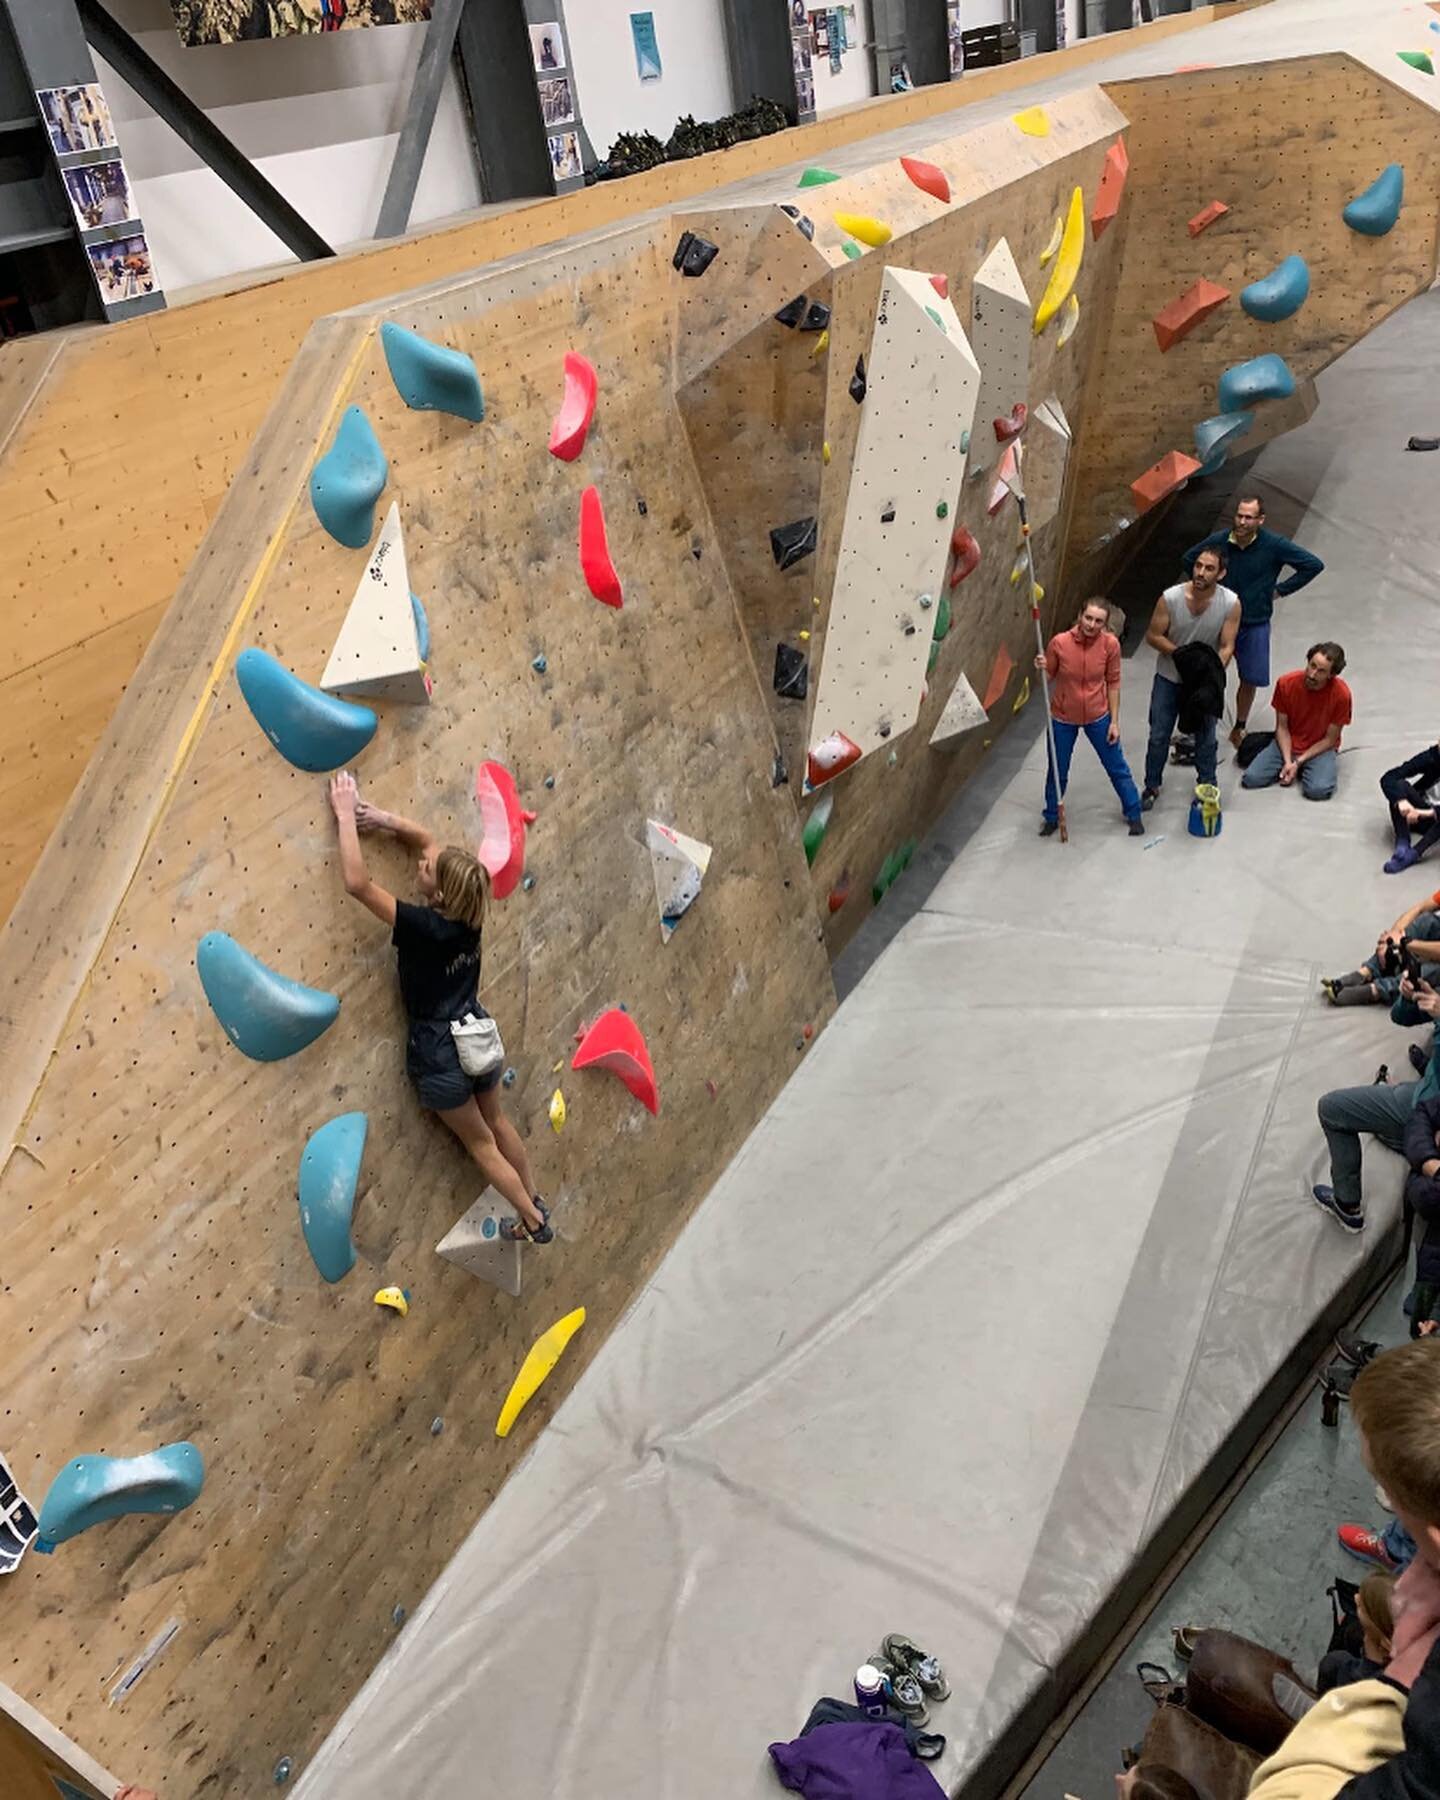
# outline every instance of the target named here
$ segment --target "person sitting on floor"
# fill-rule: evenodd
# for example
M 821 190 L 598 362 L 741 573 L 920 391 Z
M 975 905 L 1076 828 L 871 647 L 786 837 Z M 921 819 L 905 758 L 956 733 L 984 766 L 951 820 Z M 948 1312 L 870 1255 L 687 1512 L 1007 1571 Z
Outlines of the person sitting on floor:
M 1440 890 L 1411 907 L 1378 937 L 1375 951 L 1359 968 L 1321 982 L 1321 990 L 1333 1005 L 1382 1004 L 1392 1005 L 1398 995 L 1406 951 L 1411 967 L 1440 963 Z
M 1440 743 L 1428 747 L 1403 763 L 1385 771 L 1380 778 L 1381 791 L 1388 804 L 1394 837 L 1393 853 L 1383 866 L 1386 873 L 1398 873 L 1415 865 L 1440 839 L 1440 811 L 1435 803 L 1440 799 Z M 1412 842 L 1412 833 L 1419 831 L 1419 842 Z
M 1304 669 L 1289 672 L 1277 680 L 1272 697 L 1276 725 L 1274 741 L 1258 754 L 1243 774 L 1242 785 L 1249 790 L 1277 783 L 1288 787 L 1298 781 L 1307 800 L 1322 801 L 1332 798 L 1338 778 L 1338 756 L 1342 730 L 1352 719 L 1352 697 L 1349 687 L 1340 677 L 1346 662 L 1342 647 L 1326 640 L 1309 648 Z

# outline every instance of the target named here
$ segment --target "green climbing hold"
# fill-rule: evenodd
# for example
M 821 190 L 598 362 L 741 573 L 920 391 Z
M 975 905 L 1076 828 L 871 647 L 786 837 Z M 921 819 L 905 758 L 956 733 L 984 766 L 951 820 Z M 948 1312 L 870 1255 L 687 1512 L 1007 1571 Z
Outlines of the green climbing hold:
M 1397 52 L 1399 59 L 1419 71 L 1433 76 L 1435 72 L 1430 54 L 1426 51 L 1402 51 Z
M 933 674 L 938 660 L 939 650 L 938 642 L 933 640 L 928 654 L 926 671 L 927 675 Z
M 854 261 L 863 254 L 859 245 L 850 240 L 842 240 L 841 248 L 844 254 L 849 259 Z
M 812 865 L 828 829 L 834 806 L 834 788 L 826 788 L 820 799 L 810 813 L 803 828 L 802 839 L 807 865 Z
M 961 432 L 960 449 L 962 454 L 967 454 L 970 446 L 970 431 L 967 429 Z
M 803 173 L 798 184 L 801 189 L 814 187 L 834 182 L 840 179 L 839 175 L 821 167 L 809 167 Z
M 925 310 L 927 314 L 939 327 L 944 335 L 948 336 L 948 330 L 942 317 L 934 308 L 927 306 Z
M 886 858 L 872 888 L 872 899 L 877 905 L 898 878 L 908 867 L 916 847 L 915 840 L 909 840 Z
M 941 500 L 936 507 L 936 517 L 942 520 L 948 517 L 949 509 L 948 502 Z
M 942 594 L 937 611 L 932 639 L 937 645 L 945 639 L 951 627 L 951 610 L 948 595 Z

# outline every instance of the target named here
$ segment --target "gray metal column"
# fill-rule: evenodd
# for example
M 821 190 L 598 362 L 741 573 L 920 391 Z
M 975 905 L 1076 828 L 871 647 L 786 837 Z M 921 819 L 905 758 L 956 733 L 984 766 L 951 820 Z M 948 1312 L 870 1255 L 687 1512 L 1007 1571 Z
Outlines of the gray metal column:
M 790 24 L 790 7 L 785 0 L 723 0 L 723 13 L 734 102 L 738 109 L 757 96 L 777 102 L 792 120 L 796 118 L 796 94 Z
M 488 203 L 549 194 L 554 191 L 546 131 L 542 121 L 527 21 L 520 0 L 469 0 L 460 13 L 456 49 L 471 117 L 471 128 L 480 167 L 482 195 Z
M 434 0 L 431 17 L 426 29 L 407 105 L 406 114 L 395 150 L 375 230 L 376 238 L 400 235 L 408 225 L 416 189 L 429 144 L 440 95 L 451 65 L 458 28 L 468 0 Z

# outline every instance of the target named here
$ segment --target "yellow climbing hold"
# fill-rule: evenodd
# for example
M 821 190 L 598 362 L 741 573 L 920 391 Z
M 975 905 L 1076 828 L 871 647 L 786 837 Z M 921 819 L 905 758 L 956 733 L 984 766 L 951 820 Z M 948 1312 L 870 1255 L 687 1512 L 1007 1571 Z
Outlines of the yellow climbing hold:
M 1012 585 L 1017 585 L 1027 569 L 1028 558 L 1022 545 L 1022 547 L 1012 567 L 1010 579 Z
M 808 630 L 801 630 L 798 634 L 799 639 L 802 641 L 809 641 L 811 634 Z
M 496 1437 L 505 1438 L 525 1406 L 550 1374 L 573 1336 L 585 1322 L 586 1312 L 583 1306 L 567 1314 L 538 1338 L 529 1351 L 502 1407 L 495 1429 Z
M 817 357 L 825 352 L 829 345 L 829 332 L 827 328 L 820 332 L 816 339 L 811 351 L 812 357 Z
M 552 1096 L 548 1111 L 549 1121 L 554 1131 L 558 1134 L 566 1122 L 566 1105 L 562 1090 L 557 1087 Z
M 1077 297 L 1072 293 L 1067 300 L 1064 317 L 1057 333 L 1057 344 L 1062 346 L 1069 341 L 1078 326 L 1080 318 L 1080 305 Z
M 1037 604 L 1042 602 L 1045 596 L 1045 591 L 1042 585 L 1037 582 L 1032 585 L 1033 600 Z
M 373 1297 L 373 1304 L 393 1310 L 401 1316 L 408 1315 L 409 1304 L 407 1291 L 393 1286 L 378 1290 Z
M 1064 220 L 1063 215 L 1057 214 L 1055 219 L 1051 236 L 1039 260 L 1042 267 L 1046 266 L 1055 256 L 1059 250 L 1064 232 Z
M 1041 106 L 1035 106 L 1025 109 L 1013 116 L 1012 122 L 1025 134 L 1037 138 L 1049 137 L 1050 129 L 1049 117 Z
M 889 226 L 871 216 L 835 213 L 832 220 L 839 230 L 872 247 L 881 247 L 890 241 L 893 234 Z
M 1034 333 L 1039 334 L 1070 297 L 1081 266 L 1086 224 L 1083 188 L 1075 186 L 1060 246 L 1046 289 L 1034 315 Z
M 1030 682 L 1028 675 L 1024 678 L 1020 689 L 1012 703 L 1012 713 L 1017 713 L 1027 704 L 1030 694 Z

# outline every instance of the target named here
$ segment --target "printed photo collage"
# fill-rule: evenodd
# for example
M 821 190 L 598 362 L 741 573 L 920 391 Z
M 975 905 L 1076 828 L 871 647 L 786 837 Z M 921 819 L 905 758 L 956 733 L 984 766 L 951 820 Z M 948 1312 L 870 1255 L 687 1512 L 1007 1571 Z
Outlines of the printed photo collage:
M 37 97 L 51 144 L 103 305 L 108 308 L 160 291 L 149 246 L 120 153 L 109 108 L 99 84 L 91 83 L 38 90 Z
M 533 64 L 552 169 L 552 180 L 558 185 L 583 178 L 583 160 L 578 132 L 572 78 L 563 31 L 558 20 L 529 25 Z

